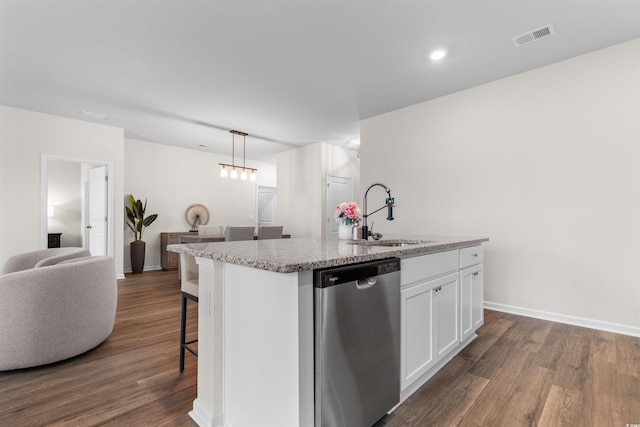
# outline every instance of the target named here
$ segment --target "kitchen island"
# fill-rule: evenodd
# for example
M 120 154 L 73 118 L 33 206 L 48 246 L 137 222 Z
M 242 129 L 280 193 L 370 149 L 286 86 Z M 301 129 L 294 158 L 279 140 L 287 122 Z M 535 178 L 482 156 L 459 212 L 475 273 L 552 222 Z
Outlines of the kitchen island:
M 481 312 L 483 284 L 473 285 L 482 262 L 481 244 L 489 239 L 431 236 L 388 236 L 384 240 L 396 239 L 413 240 L 419 242 L 404 246 L 373 246 L 369 243 L 328 239 L 299 238 L 255 241 L 169 245 L 168 251 L 181 253 L 181 278 L 199 285 L 198 376 L 198 395 L 190 415 L 200 426 L 314 426 L 314 365 L 313 270 L 395 257 L 402 259 L 402 387 L 401 400 L 405 399 L 475 337 L 475 331 L 482 321 L 478 316 L 478 297 Z M 439 298 L 443 306 L 455 306 L 455 312 L 437 308 Z M 464 278 L 469 276 L 469 292 L 462 291 Z M 472 266 L 475 270 L 464 276 L 467 266 Z

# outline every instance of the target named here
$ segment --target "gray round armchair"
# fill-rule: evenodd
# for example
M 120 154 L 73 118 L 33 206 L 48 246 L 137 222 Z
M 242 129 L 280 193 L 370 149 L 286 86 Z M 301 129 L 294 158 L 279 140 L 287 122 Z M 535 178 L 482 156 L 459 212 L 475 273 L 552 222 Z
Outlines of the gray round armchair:
M 47 261 L 36 266 L 43 259 L 60 256 L 47 250 L 18 255 L 8 260 L 3 267 L 0 279 L 0 365 L 0 371 L 32 367 L 60 361 L 86 352 L 106 340 L 113 330 L 117 304 L 117 283 L 113 258 L 104 256 L 91 257 L 86 250 L 75 248 L 77 252 L 68 251 L 54 261 Z M 32 262 L 40 256 L 40 261 Z

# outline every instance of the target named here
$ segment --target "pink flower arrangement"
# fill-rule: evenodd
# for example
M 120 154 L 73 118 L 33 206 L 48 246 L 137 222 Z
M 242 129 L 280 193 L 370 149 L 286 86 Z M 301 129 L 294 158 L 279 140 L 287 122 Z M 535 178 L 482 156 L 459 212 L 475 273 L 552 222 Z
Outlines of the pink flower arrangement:
M 360 221 L 361 214 L 361 210 L 355 202 L 343 202 L 336 206 L 336 210 L 334 212 L 334 217 L 337 221 L 341 221 L 348 225 L 350 225 L 357 221 Z

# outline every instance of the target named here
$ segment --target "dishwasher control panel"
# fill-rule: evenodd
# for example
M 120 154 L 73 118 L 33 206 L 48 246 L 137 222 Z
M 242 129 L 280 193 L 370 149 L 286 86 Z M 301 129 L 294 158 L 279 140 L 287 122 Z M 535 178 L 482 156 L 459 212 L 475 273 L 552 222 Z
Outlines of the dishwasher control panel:
M 360 280 L 400 271 L 400 258 L 388 258 L 376 261 L 371 261 L 360 264 L 351 264 L 339 267 L 333 267 L 314 271 L 314 287 L 319 288 L 324 288 L 348 282 Z

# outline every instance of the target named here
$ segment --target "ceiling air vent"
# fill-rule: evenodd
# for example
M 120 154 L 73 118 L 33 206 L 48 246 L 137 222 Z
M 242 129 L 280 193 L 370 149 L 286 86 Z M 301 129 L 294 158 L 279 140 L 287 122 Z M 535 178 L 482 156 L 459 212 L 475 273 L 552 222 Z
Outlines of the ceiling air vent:
M 546 25 L 527 32 L 516 36 L 512 38 L 514 44 L 518 47 L 522 46 L 553 35 L 556 34 L 552 24 Z

